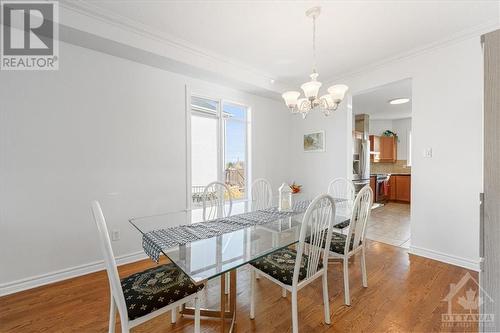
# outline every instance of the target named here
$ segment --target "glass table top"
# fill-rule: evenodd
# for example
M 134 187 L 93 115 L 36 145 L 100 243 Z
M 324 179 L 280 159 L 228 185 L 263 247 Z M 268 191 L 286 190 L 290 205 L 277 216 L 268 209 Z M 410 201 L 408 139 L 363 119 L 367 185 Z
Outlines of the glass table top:
M 282 218 L 265 224 L 252 226 L 210 238 L 198 240 L 182 245 L 172 247 L 168 249 L 162 249 L 162 253 L 189 276 L 194 283 L 203 283 L 210 279 L 232 270 L 279 249 L 287 247 L 298 242 L 302 223 L 303 213 L 301 213 L 290 217 Z M 192 209 L 144 217 L 130 218 L 130 222 L 137 230 L 143 234 L 156 230 L 202 222 L 202 207 Z M 231 215 L 242 214 L 250 211 L 251 202 L 247 200 L 233 202 Z M 345 222 L 350 218 L 337 214 L 334 224 Z

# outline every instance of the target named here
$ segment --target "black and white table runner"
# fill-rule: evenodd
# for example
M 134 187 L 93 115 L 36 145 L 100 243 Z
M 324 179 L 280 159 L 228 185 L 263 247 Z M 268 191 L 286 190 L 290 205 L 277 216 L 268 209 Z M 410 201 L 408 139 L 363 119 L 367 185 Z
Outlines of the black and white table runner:
M 277 207 L 273 207 L 266 209 L 244 213 L 223 218 L 219 218 L 211 221 L 197 223 L 186 225 L 175 226 L 163 229 L 154 230 L 143 234 L 142 243 L 145 252 L 153 261 L 158 262 L 162 251 L 176 246 L 183 245 L 194 241 L 211 238 L 252 226 L 265 224 L 285 218 L 304 213 L 311 202 L 310 200 L 295 202 L 292 211 L 286 212 L 279 211 Z

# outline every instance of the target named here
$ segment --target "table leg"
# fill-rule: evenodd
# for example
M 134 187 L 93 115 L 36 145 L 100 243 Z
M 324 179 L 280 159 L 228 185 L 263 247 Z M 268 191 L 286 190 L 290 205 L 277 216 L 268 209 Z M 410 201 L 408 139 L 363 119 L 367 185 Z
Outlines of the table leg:
M 237 278 L 236 269 L 230 272 L 230 311 L 228 311 L 232 313 L 232 319 L 231 323 L 230 330 L 229 332 L 233 332 L 234 327 L 236 323 L 236 311 L 237 293 L 236 286 Z
M 230 288 L 229 299 L 225 298 L 228 297 L 225 293 L 225 277 L 222 273 L 221 277 L 220 302 L 220 309 L 201 309 L 200 312 L 201 316 L 204 317 L 219 318 L 221 322 L 221 332 L 225 333 L 226 327 L 226 320 L 230 319 L 231 321 L 228 332 L 231 333 L 234 331 L 236 321 L 236 317 L 237 295 L 236 291 L 237 273 L 236 268 L 230 272 Z M 181 312 L 184 315 L 194 315 L 194 308 L 183 305 Z
M 225 333 L 225 323 L 226 305 L 225 284 L 226 280 L 225 278 L 225 274 L 224 274 L 220 276 L 221 285 L 220 286 L 220 315 L 221 321 L 220 319 L 221 325 L 221 333 Z

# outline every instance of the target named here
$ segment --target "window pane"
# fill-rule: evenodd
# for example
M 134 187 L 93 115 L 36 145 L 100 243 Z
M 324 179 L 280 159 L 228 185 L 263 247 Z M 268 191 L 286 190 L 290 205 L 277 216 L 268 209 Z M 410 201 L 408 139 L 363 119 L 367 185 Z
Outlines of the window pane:
M 246 121 L 247 119 L 247 112 L 246 107 L 238 105 L 228 103 L 224 103 L 224 116 L 229 118 L 232 119 L 237 119 Z
M 201 196 L 205 186 L 209 183 L 218 179 L 217 146 L 217 129 L 218 119 L 214 118 L 192 115 L 191 120 L 191 168 L 192 196 L 194 205 L 201 204 Z
M 212 113 L 216 113 L 218 108 L 218 102 L 213 100 L 203 98 L 194 96 L 191 97 L 191 101 L 192 109 L 194 110 L 203 111 L 207 111 Z
M 246 137 L 247 133 L 246 130 L 247 126 L 246 122 L 229 118 L 225 120 L 225 144 L 224 155 L 225 159 L 224 163 L 225 169 L 225 182 L 230 188 L 234 198 L 238 199 L 246 197 L 245 189 L 246 185 Z

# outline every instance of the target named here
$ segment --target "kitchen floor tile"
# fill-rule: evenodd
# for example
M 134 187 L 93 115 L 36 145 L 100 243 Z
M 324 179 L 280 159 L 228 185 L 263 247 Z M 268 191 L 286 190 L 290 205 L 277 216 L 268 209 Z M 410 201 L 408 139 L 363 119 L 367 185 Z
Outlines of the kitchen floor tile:
M 410 204 L 393 203 L 389 203 L 384 206 L 373 209 L 371 213 L 370 219 L 367 224 L 366 237 L 369 239 L 400 247 L 409 248 L 410 244 Z

